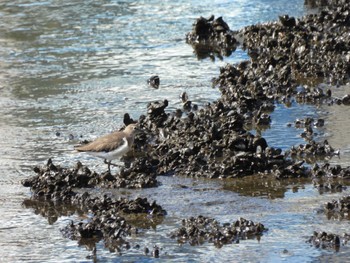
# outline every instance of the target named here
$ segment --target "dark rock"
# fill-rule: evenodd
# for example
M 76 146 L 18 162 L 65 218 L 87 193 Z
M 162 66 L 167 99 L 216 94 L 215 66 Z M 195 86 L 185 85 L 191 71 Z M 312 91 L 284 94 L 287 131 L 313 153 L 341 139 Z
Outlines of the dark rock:
M 160 84 L 160 80 L 159 76 L 155 75 L 156 76 L 151 76 L 147 81 L 148 85 L 152 87 L 157 89 L 157 87 L 158 89 Z
M 337 251 L 339 251 L 341 242 L 341 237 L 338 235 L 330 233 L 322 232 L 317 232 L 315 231 L 313 235 L 308 240 L 308 242 L 315 246 L 316 248 L 327 249 L 331 249 Z M 344 243 L 348 242 L 349 238 L 349 234 L 345 234 L 342 238 Z
M 197 19 L 193 26 L 193 30 L 186 35 L 186 39 L 187 43 L 191 44 L 197 56 L 201 59 L 208 57 L 210 57 L 213 61 L 216 56 L 222 59 L 222 56 L 230 56 L 237 46 L 237 40 L 235 39 L 234 32 L 230 30 L 230 29 L 226 22 L 219 16 L 216 20 L 214 16 L 212 16 L 208 19 L 201 17 Z
M 128 126 L 130 124 L 137 123 L 137 121 L 133 120 L 128 113 L 125 113 L 123 117 L 123 122 L 125 126 Z
M 294 17 L 290 17 L 287 15 L 283 15 L 285 16 L 280 16 L 279 19 L 282 25 L 286 27 L 292 27 L 296 26 L 296 19 Z

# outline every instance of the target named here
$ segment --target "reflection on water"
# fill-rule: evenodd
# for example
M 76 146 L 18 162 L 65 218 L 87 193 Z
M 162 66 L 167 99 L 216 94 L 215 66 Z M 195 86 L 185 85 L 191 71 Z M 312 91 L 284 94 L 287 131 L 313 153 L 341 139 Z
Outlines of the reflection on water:
M 47 218 L 49 224 L 54 224 L 60 216 L 61 217 L 67 217 L 71 216 L 75 214 L 81 217 L 85 216 L 88 211 L 84 211 L 75 206 L 73 206 L 65 204 L 58 204 L 51 201 L 39 200 L 29 199 L 25 199 L 22 204 L 23 207 L 28 209 L 32 209 L 34 213 L 41 216 L 45 218 Z
M 88 213 L 78 208 L 30 200 L 30 194 L 18 181 L 32 174 L 31 169 L 51 157 L 64 165 L 71 165 L 79 160 L 97 170 L 103 169 L 100 161 L 72 153 L 73 145 L 84 139 L 91 139 L 120 127 L 124 113 L 128 111 L 133 119 L 144 113 L 147 103 L 156 100 L 169 99 L 169 111 L 183 106 L 179 94 L 186 91 L 191 101 L 201 106 L 219 97 L 219 91 L 211 88 L 210 80 L 218 75 L 220 66 L 247 59 L 247 55 L 239 47 L 230 57 L 220 60 L 197 56 L 191 46 L 185 44 L 185 34 L 191 30 L 192 24 L 197 17 L 222 16 L 233 31 L 246 25 L 272 20 L 285 13 L 295 16 L 304 14 L 303 1 L 272 0 L 232 1 L 117 1 L 113 0 L 91 1 L 43 1 L 20 0 L 0 2 L 0 81 L 0 170 L 2 174 L 0 179 L 1 247 L 2 262 L 71 262 L 92 261 L 91 252 L 95 247 L 94 243 L 85 244 L 88 250 L 63 237 L 59 231 L 72 220 L 87 220 Z M 226 181 L 163 177 L 159 188 L 130 191 L 118 190 L 113 194 L 133 197 L 144 196 L 162 205 L 169 212 L 163 221 L 149 221 L 138 218 L 127 218 L 142 229 L 140 235 L 131 238 L 133 244 L 139 244 L 120 257 L 106 250 L 101 242 L 96 244 L 97 259 L 101 261 L 150 261 L 149 257 L 143 255 L 143 247 L 161 246 L 161 255 L 168 261 L 208 262 L 232 260 L 232 255 L 245 261 L 280 261 L 284 259 L 299 261 L 314 261 L 322 252 L 304 245 L 304 235 L 311 235 L 313 230 L 347 230 L 344 225 L 336 227 L 324 216 L 312 213 L 321 203 L 345 193 L 325 193 L 320 197 L 317 188 L 305 181 L 279 181 L 263 177 Z M 286 150 L 292 145 L 303 143 L 299 130 L 286 126 L 297 118 L 320 117 L 326 119 L 326 127 L 320 132 L 320 138 L 327 138 L 333 147 L 341 149 L 341 159 L 331 159 L 333 163 L 349 164 L 347 108 L 342 106 L 320 107 L 292 104 L 289 108 L 280 104 L 272 114 L 271 129 L 260 131 L 271 146 Z M 219 250 L 208 244 L 196 247 L 178 244 L 166 235 L 181 223 L 180 219 L 201 214 L 224 222 L 232 222 L 240 216 L 264 223 L 271 231 L 259 241 L 251 240 L 233 246 L 224 246 Z M 148 87 L 146 81 L 153 74 L 159 75 L 161 84 L 157 91 Z M 340 95 L 347 93 L 348 87 L 339 88 Z M 289 253 L 281 253 L 286 247 Z
M 267 197 L 272 199 L 279 198 L 283 198 L 288 190 L 292 190 L 292 191 L 297 193 L 298 189 L 303 189 L 305 184 L 309 184 L 311 181 L 311 179 L 302 178 L 294 179 L 286 179 L 280 180 L 276 179 L 273 175 L 256 175 L 254 176 L 250 176 L 233 180 L 227 180 L 223 187 L 224 190 L 228 190 L 236 192 L 242 195 L 251 196 L 262 196 Z

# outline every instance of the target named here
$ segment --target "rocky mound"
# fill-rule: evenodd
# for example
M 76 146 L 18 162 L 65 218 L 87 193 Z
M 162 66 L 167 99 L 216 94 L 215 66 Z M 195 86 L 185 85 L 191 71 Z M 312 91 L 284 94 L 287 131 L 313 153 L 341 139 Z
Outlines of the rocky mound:
M 132 214 L 146 214 L 154 217 L 163 216 L 167 213 L 161 206 L 157 205 L 155 201 L 150 204 L 146 198 L 138 198 L 134 200 L 129 200 L 125 198 L 116 199 L 107 195 L 99 196 L 92 196 L 87 190 L 80 194 L 81 189 L 91 188 L 99 186 L 116 187 L 125 186 L 131 188 L 147 186 L 155 186 L 157 183 L 155 177 L 144 177 L 142 172 L 138 173 L 134 177 L 129 176 L 137 171 L 137 161 L 133 173 L 121 170 L 121 177 L 114 177 L 108 172 L 101 175 L 95 172 L 91 172 L 88 168 L 80 163 L 77 164 L 75 168 L 69 169 L 54 165 L 50 158 L 45 167 L 35 167 L 34 171 L 38 174 L 21 182 L 23 185 L 31 188 L 34 200 L 43 200 L 57 204 L 64 204 L 70 207 L 76 207 L 70 211 L 88 211 L 91 216 L 86 222 L 71 223 L 61 231 L 64 236 L 82 243 L 91 241 L 94 244 L 103 239 L 106 246 L 114 251 L 124 249 L 129 247 L 126 237 L 137 233 L 138 229 L 127 222 L 123 215 Z M 37 206 L 35 202 L 26 200 L 25 204 L 30 207 Z
M 181 243 L 187 242 L 192 245 L 199 245 L 205 242 L 213 243 L 215 246 L 220 247 L 226 244 L 238 243 L 242 240 L 253 238 L 258 238 L 267 230 L 262 223 L 255 223 L 252 221 L 241 218 L 231 224 L 231 223 L 220 224 L 219 222 L 214 219 L 201 216 L 196 217 L 198 218 L 191 217 L 191 218 L 182 220 L 182 226 L 178 229 L 170 234 L 171 238 L 177 239 Z
M 253 134 L 249 129 L 260 129 L 269 125 L 271 121 L 269 114 L 273 110 L 275 101 L 287 103 L 298 97 L 309 103 L 319 103 L 339 100 L 332 97 L 331 88 L 300 86 L 303 81 L 314 80 L 334 82 L 336 80 L 341 83 L 349 79 L 350 66 L 349 25 L 349 3 L 338 7 L 325 9 L 318 15 L 308 15 L 299 19 L 282 15 L 280 22 L 249 26 L 239 32 L 244 38 L 243 46 L 251 57 L 251 61 L 244 61 L 236 65 L 229 64 L 220 69 L 220 75 L 213 82 L 221 91 L 222 95 L 220 99 L 197 110 L 189 109 L 184 117 L 182 112 L 166 113 L 167 101 L 150 104 L 148 108 L 148 115 L 140 118 L 139 125 L 154 137 L 143 140 L 154 143 L 148 145 L 148 158 L 159 161 L 156 172 L 161 175 L 174 173 L 193 177 L 226 178 L 244 176 L 259 173 L 275 173 L 278 178 L 291 177 L 311 176 L 311 172 L 298 161 L 293 159 L 304 159 L 312 157 L 331 157 L 339 154 L 326 141 L 322 143 L 314 141 L 313 134 L 310 123 L 306 124 L 305 138 L 309 140 L 307 144 L 298 146 L 285 153 L 279 149 L 267 144 L 266 140 L 257 134 Z M 196 39 L 206 39 L 216 36 L 213 19 L 198 18 L 194 31 L 186 35 Z
M 345 196 L 337 200 L 333 200 L 324 204 L 324 209 L 328 216 L 334 218 L 346 218 L 350 219 L 350 196 L 348 195 L 349 196 Z
M 309 238 L 308 242 L 315 246 L 315 247 L 325 249 L 333 249 L 337 251 L 340 249 L 341 245 L 347 243 L 349 240 L 349 235 L 345 233 L 343 237 L 332 233 L 322 232 L 314 232 L 313 236 Z
M 229 27 L 222 17 L 215 18 L 213 15 L 207 19 L 203 17 L 198 18 L 193 25 L 193 28 L 191 32 L 187 33 L 186 38 L 186 43 L 191 44 L 197 57 L 201 59 L 208 57 L 214 60 L 215 56 L 222 58 L 222 56 L 227 56 L 231 55 L 236 48 L 238 44 L 233 31 L 231 31 Z

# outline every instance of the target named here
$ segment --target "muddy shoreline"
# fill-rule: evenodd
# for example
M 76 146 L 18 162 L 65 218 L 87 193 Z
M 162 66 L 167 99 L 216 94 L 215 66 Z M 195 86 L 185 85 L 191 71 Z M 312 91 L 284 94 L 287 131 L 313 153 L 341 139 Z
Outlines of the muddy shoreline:
M 110 251 L 124 253 L 138 244 L 132 244 L 127 240 L 130 236 L 138 234 L 138 227 L 128 219 L 128 214 L 147 215 L 140 219 L 145 225 L 160 224 L 167 213 L 156 201 L 150 202 L 144 198 L 130 200 L 116 196 L 105 195 L 101 190 L 101 196 L 90 195 L 89 189 L 158 187 L 157 176 L 182 176 L 194 178 L 218 178 L 223 180 L 256 176 L 277 180 L 298 180 L 304 178 L 311 181 L 322 191 L 345 189 L 350 177 L 350 167 L 330 166 L 326 161 L 340 153 L 325 141 L 318 141 L 316 130 L 322 123 L 322 119 L 296 120 L 293 125 L 302 129 L 305 144 L 283 151 L 276 145 L 268 145 L 266 141 L 257 131 L 268 128 L 271 122 L 271 115 L 276 103 L 288 104 L 295 101 L 301 104 L 326 105 L 349 105 L 349 94 L 339 98 L 333 96 L 332 89 L 349 81 L 350 63 L 350 5 L 344 1 L 335 1 L 320 9 L 320 13 L 297 19 L 283 14 L 277 22 L 249 26 L 236 32 L 232 31 L 221 17 L 200 18 L 193 24 L 193 31 L 187 34 L 186 39 L 200 56 L 225 56 L 231 54 L 239 44 L 247 51 L 251 58 L 236 65 L 229 64 L 220 70 L 220 75 L 213 80 L 213 85 L 221 91 L 221 98 L 200 109 L 185 95 L 183 101 L 184 107 L 173 112 L 165 112 L 168 105 L 166 100 L 148 104 L 147 113 L 139 118 L 138 123 L 143 132 L 136 137 L 134 154 L 123 159 L 127 165 L 115 174 L 92 172 L 87 166 L 77 163 L 76 167 L 63 168 L 49 160 L 46 165 L 34 168 L 35 175 L 23 181 L 23 185 L 31 188 L 33 203 L 26 201 L 27 207 L 48 203 L 61 206 L 77 207 L 71 210 L 91 213 L 88 221 L 73 222 L 61 231 L 65 237 L 88 244 L 94 255 L 94 245 L 101 240 Z M 250 238 L 262 238 L 269 227 L 269 222 L 253 222 L 248 219 L 238 219 L 234 222 L 223 224 L 203 215 L 193 215 L 193 218 L 183 218 L 183 225 L 169 233 L 169 237 L 178 238 L 179 242 L 187 242 L 193 245 L 208 241 L 218 246 L 240 242 Z M 310 228 L 309 241 L 317 247 L 337 249 L 347 243 L 348 235 L 315 233 Z M 349 198 L 325 203 L 324 214 L 346 217 L 349 205 Z M 156 247 L 140 249 L 140 253 L 153 257 L 161 257 L 163 251 Z M 309 5 L 319 4 L 315 1 Z

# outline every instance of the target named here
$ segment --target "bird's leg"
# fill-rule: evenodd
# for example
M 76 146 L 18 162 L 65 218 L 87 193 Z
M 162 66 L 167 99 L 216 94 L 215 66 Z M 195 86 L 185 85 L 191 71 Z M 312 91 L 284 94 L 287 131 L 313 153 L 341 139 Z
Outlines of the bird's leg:
M 110 162 L 112 161 L 107 161 L 105 158 L 104 163 L 108 164 L 108 169 L 110 172 L 110 166 L 112 165 L 117 167 L 121 167 L 121 165 L 116 164 Z
M 110 174 L 110 169 L 111 161 L 106 161 L 108 160 L 104 159 L 104 163 L 108 165 L 108 171 Z

